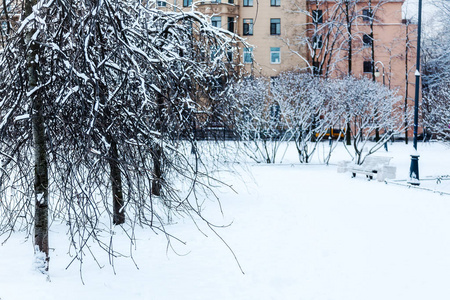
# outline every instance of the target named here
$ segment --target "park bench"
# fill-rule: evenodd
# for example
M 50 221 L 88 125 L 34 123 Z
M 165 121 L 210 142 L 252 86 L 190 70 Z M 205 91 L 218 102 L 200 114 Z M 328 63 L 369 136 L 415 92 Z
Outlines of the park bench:
M 356 174 L 362 174 L 366 175 L 367 179 L 370 180 L 377 176 L 377 181 L 383 181 L 386 179 L 395 179 L 396 173 L 396 167 L 392 166 L 388 166 L 392 157 L 378 156 L 368 156 L 361 165 L 353 165 L 349 166 L 349 162 L 341 162 L 338 168 L 338 172 L 348 171 L 352 173 L 352 178 L 356 176 Z

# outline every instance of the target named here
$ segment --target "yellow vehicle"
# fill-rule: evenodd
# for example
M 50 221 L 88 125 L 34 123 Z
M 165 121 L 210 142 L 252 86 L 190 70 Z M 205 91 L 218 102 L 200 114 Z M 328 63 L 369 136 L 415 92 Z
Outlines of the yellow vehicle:
M 340 139 L 344 138 L 345 134 L 345 131 L 340 129 L 333 128 L 329 128 L 325 134 L 323 133 L 316 133 L 316 137 L 319 138 L 317 137 L 327 138 L 331 136 L 332 139 L 336 139 L 340 138 Z

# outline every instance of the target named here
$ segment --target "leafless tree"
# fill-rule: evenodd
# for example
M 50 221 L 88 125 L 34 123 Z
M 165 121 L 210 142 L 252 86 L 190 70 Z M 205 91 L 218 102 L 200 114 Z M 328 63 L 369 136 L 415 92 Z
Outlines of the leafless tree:
M 42 234 L 35 230 L 35 240 L 47 263 L 44 267 L 44 272 L 48 267 L 48 243 L 39 236 L 48 237 L 48 225 L 39 221 L 50 219 L 68 224 L 70 248 L 75 260 L 82 262 L 87 253 L 95 254 L 87 247 L 89 241 L 94 241 L 114 257 L 115 253 L 101 232 L 112 238 L 113 225 L 121 225 L 124 230 L 139 224 L 164 233 L 170 242 L 171 236 L 165 228 L 168 218 L 174 215 L 196 216 L 208 223 L 201 213 L 201 193 L 213 193 L 212 179 L 208 163 L 202 160 L 192 133 L 194 124 L 203 122 L 199 119 L 210 103 L 217 103 L 227 91 L 213 92 L 219 81 L 224 85 L 233 77 L 234 62 L 228 60 L 225 52 L 216 49 L 235 49 L 239 40 L 231 33 L 211 26 L 209 18 L 195 12 L 167 12 L 148 8 L 133 1 L 44 0 L 37 3 L 29 2 L 24 19 L 16 34 L 10 37 L 1 57 L 0 86 L 0 153 L 1 157 L 0 182 L 0 234 L 9 234 L 19 228 L 30 230 L 31 223 L 44 230 Z M 33 206 L 30 201 L 32 197 L 36 198 L 34 208 L 46 210 L 41 218 L 39 212 L 31 213 Z M 34 151 L 35 160 L 28 158 Z M 32 175 L 33 164 L 37 173 Z
M 281 114 L 286 121 L 287 128 L 291 134 L 291 140 L 294 140 L 299 157 L 299 161 L 303 163 L 308 163 L 320 143 L 326 136 L 326 132 L 335 125 L 338 120 L 337 115 L 327 109 L 328 105 L 330 105 L 327 81 L 311 75 L 307 73 L 289 72 L 280 75 L 275 81 L 271 90 L 274 99 L 280 106 L 280 110 Z
M 275 163 L 281 146 L 291 139 L 292 133 L 287 129 L 285 116 L 281 114 L 280 105 L 272 95 L 271 90 L 276 84 L 277 80 L 261 77 L 257 78 L 249 77 L 237 83 L 234 87 L 239 109 L 236 115 L 236 119 L 237 130 L 241 138 L 243 144 L 251 158 L 258 162 Z
M 399 133 L 403 130 L 403 111 L 399 108 L 398 103 L 400 99 L 395 91 L 390 90 L 385 86 L 364 77 L 357 79 L 353 77 L 349 77 L 342 80 L 338 80 L 334 81 L 334 85 L 337 89 L 334 93 L 341 108 L 343 118 L 347 124 L 351 124 L 351 130 L 353 142 L 353 151 L 348 151 L 354 153 L 353 157 L 356 164 L 360 164 L 364 161 L 365 157 L 372 154 L 382 147 L 394 134 Z M 374 139 L 375 143 L 369 145 L 368 143 L 372 137 L 375 137 L 376 128 L 380 128 L 380 135 L 379 140 Z

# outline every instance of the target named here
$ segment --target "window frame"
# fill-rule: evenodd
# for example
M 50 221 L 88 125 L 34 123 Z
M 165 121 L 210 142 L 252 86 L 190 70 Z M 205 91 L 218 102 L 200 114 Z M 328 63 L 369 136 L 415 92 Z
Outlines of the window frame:
M 253 22 L 253 18 L 244 18 L 243 21 L 243 36 L 252 36 L 254 31 Z M 246 23 L 246 19 L 248 21 L 249 19 L 250 23 Z M 246 33 L 246 26 L 247 28 L 248 26 L 247 30 L 248 29 Z
M 274 103 L 269 107 L 269 111 L 270 121 L 273 123 L 278 123 L 281 119 L 281 109 L 279 104 L 278 103 Z M 274 80 L 278 77 L 273 77 L 275 78 L 271 78 L 271 84 L 273 84 Z
M 374 17 L 373 12 L 371 9 L 363 9 L 362 14 L 362 20 L 366 22 L 370 22 L 373 17 Z
M 312 11 L 312 19 L 314 24 L 323 24 L 323 11 L 317 9 Z
M 281 64 L 281 47 L 270 47 L 270 63 L 273 64 Z M 278 61 L 274 60 L 274 55 L 278 55 Z
M 364 34 L 362 39 L 363 45 L 364 47 L 368 47 L 372 46 L 373 40 L 373 39 L 370 34 Z
M 243 6 L 246 7 L 253 7 L 253 0 L 243 0 Z
M 270 0 L 270 6 L 274 7 L 278 7 L 281 6 L 281 0 Z
M 233 17 L 228 17 L 227 20 L 227 27 L 228 31 L 232 32 L 233 34 L 235 31 L 235 18 Z
M 213 46 L 211 44 L 210 49 L 210 60 L 213 61 L 217 59 L 222 53 L 220 52 L 224 51 L 218 46 L 217 45 Z
M 183 0 L 183 7 L 188 7 L 192 6 L 192 0 Z
M 313 71 L 313 75 L 319 76 L 323 73 L 321 68 L 320 67 L 320 62 L 318 61 L 314 61 L 312 64 Z
M 245 47 L 243 51 L 243 63 L 246 64 L 252 64 L 253 62 L 253 47 Z
M 227 61 L 227 62 L 232 63 L 234 60 L 233 50 L 231 49 L 227 49 L 226 53 L 225 53 Z
M 8 29 L 8 24 L 6 20 L 2 20 L 0 24 L 1 26 L 1 31 L 2 33 L 6 33 Z
M 372 61 L 364 61 L 363 64 L 363 73 L 373 73 L 373 65 Z
M 281 35 L 281 19 L 279 18 L 271 18 L 270 21 L 270 35 Z M 278 20 L 277 22 L 275 21 Z
M 156 0 L 157 7 L 167 7 L 167 3 L 166 1 L 162 1 L 158 0 L 157 2 Z
M 312 44 L 312 48 L 315 49 L 322 49 L 323 45 L 323 39 L 322 35 L 314 35 L 313 37 Z
M 211 17 L 211 24 L 213 27 L 220 28 L 222 27 L 222 17 L 220 16 L 215 16 Z

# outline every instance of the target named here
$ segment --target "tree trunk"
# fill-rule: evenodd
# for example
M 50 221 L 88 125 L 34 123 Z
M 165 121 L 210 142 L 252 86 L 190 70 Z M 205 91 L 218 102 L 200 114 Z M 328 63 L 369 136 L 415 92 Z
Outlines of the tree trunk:
M 409 22 L 407 19 L 406 24 L 406 39 L 405 60 L 405 88 L 404 109 L 404 115 L 405 121 L 404 119 L 405 131 L 404 130 L 405 137 L 405 144 L 408 144 L 408 114 L 407 110 L 408 106 L 408 98 L 409 78 L 408 62 L 409 44 Z
M 347 1 L 346 0 L 345 5 L 346 22 L 348 37 L 348 76 L 351 76 L 352 74 L 352 23 L 350 19 L 349 2 Z
M 113 204 L 113 225 L 119 225 L 125 223 L 125 218 L 124 203 L 122 187 L 121 172 L 118 161 L 118 156 L 117 144 L 111 137 L 110 142 L 111 147 L 110 150 L 110 156 L 109 160 L 110 170 L 110 176 L 112 188 Z
M 161 147 L 159 144 L 155 143 L 151 152 L 153 161 L 153 171 L 152 190 L 152 194 L 156 196 L 161 196 L 161 183 L 163 179 L 162 164 L 162 160 L 163 152 Z M 164 101 L 162 94 L 158 93 L 157 96 L 157 114 L 156 131 L 161 132 L 164 121 L 163 118 L 163 109 Z
M 345 13 L 348 38 L 348 76 L 352 76 L 352 25 L 350 21 L 350 18 L 349 3 L 347 0 L 345 3 Z M 347 123 L 346 138 L 346 143 L 347 145 L 351 145 L 351 131 L 350 122 Z
M 346 145 L 351 145 L 351 129 L 350 122 L 348 122 L 346 126 L 347 127 L 346 132 Z
M 162 170 L 161 161 L 162 155 L 162 151 L 160 146 L 159 145 L 155 145 L 152 152 L 153 166 L 153 173 L 152 190 L 152 194 L 156 196 L 160 196 L 161 194 L 161 190 Z
M 32 111 L 32 127 L 34 148 L 35 172 L 34 186 L 35 198 L 34 233 L 35 252 L 45 253 L 45 260 L 40 268 L 40 272 L 48 271 L 49 265 L 48 217 L 48 173 L 47 156 L 45 136 L 44 107 L 44 102 L 40 95 L 39 91 L 35 91 L 38 86 L 38 74 L 39 44 L 30 41 L 35 32 L 32 30 L 25 35 L 25 42 L 27 46 L 27 60 L 28 92 L 34 91 L 30 96 Z M 33 5 L 37 3 L 34 1 L 28 0 L 25 4 L 25 17 L 31 14 Z M 39 253 L 35 253 L 36 257 L 40 257 Z
M 45 253 L 45 260 L 46 262 L 45 271 L 48 271 L 49 253 L 48 230 L 48 176 L 47 155 L 45 141 L 45 127 L 43 113 L 43 101 L 38 96 L 34 96 L 32 101 L 33 111 L 33 116 L 32 120 L 33 130 L 35 169 L 35 180 L 34 184 L 35 198 L 35 225 L 34 229 L 35 233 L 35 245 L 40 252 Z

